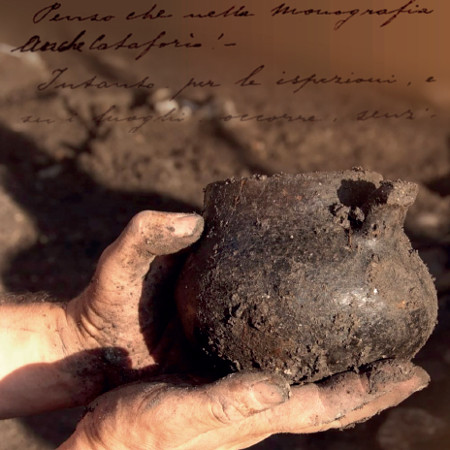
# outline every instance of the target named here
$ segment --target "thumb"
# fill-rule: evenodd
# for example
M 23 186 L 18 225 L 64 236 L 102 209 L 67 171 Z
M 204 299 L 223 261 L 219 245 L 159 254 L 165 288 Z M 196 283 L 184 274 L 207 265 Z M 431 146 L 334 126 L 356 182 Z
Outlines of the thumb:
M 207 407 L 198 412 L 199 422 L 204 423 L 206 427 L 216 428 L 242 420 L 252 415 L 283 403 L 290 398 L 290 386 L 284 378 L 276 374 L 253 373 L 242 373 L 231 375 L 211 385 L 206 386 L 196 392 L 192 399 L 205 402 Z
M 281 376 L 257 372 L 259 373 L 238 373 L 230 375 L 212 384 L 187 389 L 177 388 L 164 393 L 162 398 L 152 399 L 150 395 L 149 402 L 154 406 L 148 409 L 151 416 L 147 419 L 152 421 L 157 420 L 159 424 L 165 428 L 165 434 L 170 435 L 182 426 L 184 439 L 192 439 L 204 433 L 236 424 L 253 415 L 283 403 L 290 398 L 290 386 Z
M 100 259 L 96 275 L 98 282 L 103 283 L 113 282 L 116 287 L 122 286 L 127 287 L 133 286 L 136 282 L 140 283 L 149 269 L 149 264 L 154 260 L 155 256 L 175 253 L 198 240 L 203 230 L 203 218 L 196 214 L 170 213 L 151 211 L 142 211 L 133 217 L 127 226 L 116 240 L 103 253 Z
M 184 380 L 170 375 L 165 379 L 148 383 L 134 383 L 112 391 L 99 397 L 89 406 L 86 414 L 77 427 L 77 431 L 61 449 L 110 448 L 118 449 L 133 448 L 183 449 L 187 450 L 196 449 L 239 448 L 229 442 L 240 443 L 247 442 L 254 429 L 241 424 L 246 418 L 287 401 L 290 395 L 290 386 L 281 376 L 257 372 L 233 374 L 212 384 L 193 387 L 190 381 L 187 387 Z

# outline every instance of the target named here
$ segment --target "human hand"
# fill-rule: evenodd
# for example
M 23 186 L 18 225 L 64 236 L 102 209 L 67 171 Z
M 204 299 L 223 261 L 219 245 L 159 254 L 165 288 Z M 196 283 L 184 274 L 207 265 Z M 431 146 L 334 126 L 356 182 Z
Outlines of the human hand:
M 344 427 L 355 422 L 363 421 L 386 408 L 396 405 L 414 392 L 425 387 L 430 379 L 423 370 L 408 363 L 396 364 L 384 363 L 374 367 L 372 371 L 364 374 L 346 373 L 332 377 L 326 382 L 290 388 L 282 377 L 261 373 L 246 373 L 234 374 L 214 383 L 201 386 L 189 386 L 165 382 L 137 383 L 112 391 L 95 400 L 69 440 L 61 446 L 61 450 L 81 449 L 86 450 L 122 449 L 181 450 L 214 449 L 225 450 L 246 448 L 276 433 L 309 433 Z
M 194 214 L 179 214 L 145 211 L 135 216 L 116 241 L 103 252 L 91 282 L 82 294 L 65 305 L 33 294 L 22 295 L 20 301 L 9 301 L 5 294 L 0 299 L 0 347 L 5 351 L 0 351 L 0 419 L 15 417 L 86 404 L 102 393 L 126 382 L 146 376 L 183 369 L 180 365 L 184 360 L 192 364 L 188 351 L 184 351 L 181 327 L 176 325 L 176 309 L 172 294 L 177 266 L 183 259 L 179 254 L 171 255 L 193 243 L 200 237 L 203 227 L 203 218 Z
M 177 352 L 179 344 L 175 336 L 179 328 L 174 324 L 175 306 L 171 294 L 172 280 L 165 279 L 177 263 L 173 256 L 161 256 L 175 253 L 196 241 L 201 235 L 203 228 L 203 218 L 195 214 L 183 214 L 143 211 L 135 216 L 117 239 L 102 254 L 95 273 L 89 285 L 80 296 L 70 302 L 67 307 L 67 326 L 61 330 L 61 336 L 68 354 L 98 353 L 101 363 L 98 370 L 91 368 L 87 371 L 91 380 L 96 373 L 104 372 L 108 378 L 103 384 L 116 385 L 147 374 L 161 373 L 164 367 L 181 358 Z

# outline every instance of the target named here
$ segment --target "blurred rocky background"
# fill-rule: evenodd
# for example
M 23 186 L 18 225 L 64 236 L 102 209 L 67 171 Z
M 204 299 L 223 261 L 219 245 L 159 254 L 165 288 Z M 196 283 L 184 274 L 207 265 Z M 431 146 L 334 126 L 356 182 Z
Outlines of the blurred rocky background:
M 364 448 L 368 450 L 440 450 L 450 448 L 450 251 L 450 71 L 438 57 L 419 52 L 426 47 L 414 34 L 415 52 L 405 46 L 403 65 L 396 73 L 417 80 L 434 74 L 440 81 L 408 91 L 358 87 L 307 89 L 299 95 L 262 85 L 255 89 L 239 89 L 229 84 L 213 89 L 187 89 L 172 99 L 188 67 L 200 75 L 216 64 L 205 55 L 196 62 L 169 54 L 154 53 L 145 64 L 131 65 L 125 57 L 114 55 L 67 55 L 11 54 L 10 49 L 35 32 L 27 12 L 38 8 L 22 0 L 23 10 L 3 9 L 0 56 L 0 288 L 9 292 L 47 291 L 57 300 L 69 300 L 87 284 L 100 253 L 138 210 L 201 211 L 204 185 L 215 180 L 258 173 L 295 172 L 348 169 L 356 165 L 382 173 L 386 178 L 416 181 L 421 191 L 407 218 L 406 231 L 434 277 L 439 296 L 439 322 L 433 336 L 415 360 L 431 374 L 432 385 L 403 404 L 349 430 L 328 432 L 312 436 L 274 436 L 255 449 L 350 450 Z M 328 34 L 324 39 L 328 44 L 325 50 L 311 42 L 302 53 L 291 39 L 295 34 L 290 27 L 286 38 L 292 47 L 275 48 L 278 29 L 270 29 L 262 36 L 275 47 L 266 50 L 255 41 L 250 63 L 246 64 L 247 48 L 238 49 L 233 58 L 221 55 L 223 65 L 216 72 L 231 70 L 242 74 L 265 61 L 271 73 L 304 60 L 304 67 L 334 73 L 353 60 Z M 71 433 L 82 412 L 80 409 L 0 422 L 0 449 L 53 449 Z M 36 86 L 51 79 L 54 67 L 69 67 L 71 79 L 84 80 L 96 75 L 99 80 L 136 82 L 150 72 L 155 89 L 66 89 L 37 91 Z M 398 28 L 382 36 L 385 42 L 398 36 L 393 49 L 382 51 L 373 43 L 372 52 L 352 67 L 363 71 L 364 62 L 388 73 L 396 63 L 395 46 L 406 45 Z M 116 117 L 162 115 L 172 110 L 184 117 L 182 122 L 150 121 L 133 133 L 129 133 L 140 121 L 96 122 L 95 118 L 113 105 Z M 324 120 L 313 122 L 221 120 L 225 115 L 260 114 L 313 115 Z M 355 121 L 355 112 L 374 110 L 389 112 L 414 111 L 414 121 L 407 117 Z M 109 2 L 78 2 L 77 12 L 106 9 Z M 432 28 L 419 30 L 433 42 L 445 32 Z M 370 38 L 361 31 L 361 42 L 352 42 L 352 49 L 360 53 Z M 52 31 L 53 36 L 70 36 L 73 23 Z M 56 123 L 31 123 L 27 117 L 52 118 Z M 407 73 L 413 57 L 421 58 L 415 73 Z M 137 2 L 133 6 L 144 9 L 144 2 Z M 317 30 L 303 30 L 317 37 Z M 329 54 L 328 67 L 321 62 Z M 77 2 L 64 2 L 73 9 Z

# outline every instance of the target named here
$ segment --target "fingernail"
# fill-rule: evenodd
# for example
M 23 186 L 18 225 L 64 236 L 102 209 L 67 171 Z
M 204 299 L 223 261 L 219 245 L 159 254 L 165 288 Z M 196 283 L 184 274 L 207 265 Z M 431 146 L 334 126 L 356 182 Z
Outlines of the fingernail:
M 257 383 L 253 385 L 253 391 L 256 398 L 259 402 L 263 404 L 272 406 L 280 404 L 285 402 L 289 399 L 290 395 L 290 387 L 286 380 L 285 380 L 280 376 L 275 375 L 265 380 Z
M 176 218 L 174 222 L 175 229 L 173 235 L 177 237 L 185 237 L 192 236 L 196 234 L 202 234 L 204 222 L 202 217 L 196 214 L 187 214 Z

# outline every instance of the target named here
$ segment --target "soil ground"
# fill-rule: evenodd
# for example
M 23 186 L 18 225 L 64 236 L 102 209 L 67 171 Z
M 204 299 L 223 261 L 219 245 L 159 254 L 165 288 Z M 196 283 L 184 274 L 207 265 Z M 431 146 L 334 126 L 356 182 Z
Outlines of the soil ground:
M 70 299 L 86 285 L 101 252 L 118 234 L 133 214 L 143 209 L 178 211 L 201 211 L 204 185 L 215 180 L 258 173 L 269 174 L 282 171 L 291 173 L 320 170 L 342 170 L 357 166 L 382 173 L 386 178 L 416 181 L 420 186 L 420 195 L 407 217 L 406 231 L 434 276 L 439 295 L 439 323 L 430 340 L 414 361 L 431 373 L 431 386 L 399 406 L 349 430 L 310 436 L 274 436 L 255 449 L 348 450 L 364 448 L 368 450 L 434 450 L 450 448 L 450 351 L 448 345 L 450 337 L 450 162 L 450 138 L 449 113 L 443 110 L 437 118 L 354 121 L 351 113 L 375 104 L 401 112 L 409 107 L 407 100 L 388 98 L 377 92 L 365 92 L 356 98 L 335 94 L 325 96 L 312 93 L 303 96 L 301 108 L 326 117 L 339 108 L 339 120 L 310 123 L 281 121 L 261 122 L 220 121 L 219 116 L 231 111 L 257 112 L 269 104 L 272 111 L 295 115 L 299 104 L 262 90 L 237 94 L 224 88 L 187 94 L 179 98 L 176 107 L 184 107 L 189 118 L 180 123 L 149 122 L 137 132 L 130 134 L 130 123 L 94 125 L 92 116 L 106 110 L 112 103 L 119 105 L 116 113 L 124 116 L 150 114 L 170 107 L 160 92 L 154 97 L 131 91 L 102 92 L 82 91 L 38 94 L 34 86 L 48 76 L 45 68 L 30 70 L 28 63 L 3 55 L 0 67 L 3 79 L 0 95 L 0 264 L 2 289 L 9 292 L 46 291 L 57 300 Z M 0 422 L 0 449 L 53 449 L 72 432 L 82 411 L 80 409 Z M 19 118 L 28 115 L 66 119 L 75 112 L 79 114 L 71 122 L 62 121 L 52 125 L 23 123 Z M 429 106 L 424 103 L 419 106 L 423 112 Z

